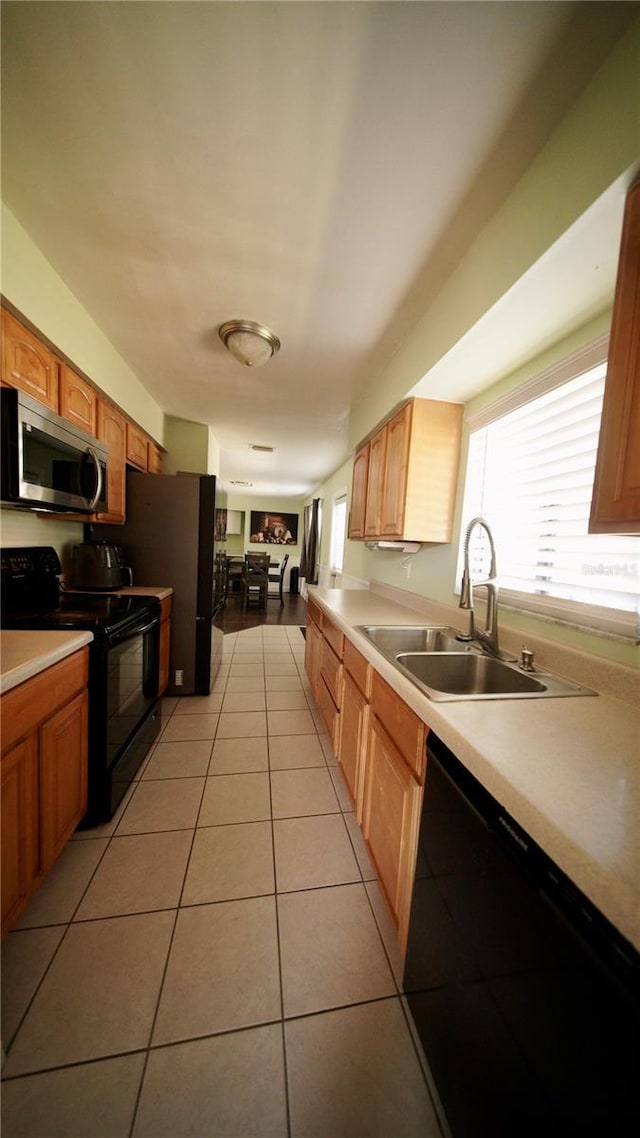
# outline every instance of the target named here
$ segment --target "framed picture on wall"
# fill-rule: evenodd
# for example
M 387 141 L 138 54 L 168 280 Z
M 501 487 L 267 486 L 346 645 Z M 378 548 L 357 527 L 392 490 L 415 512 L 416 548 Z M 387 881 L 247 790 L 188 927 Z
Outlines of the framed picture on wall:
M 263 543 L 281 545 L 295 545 L 297 541 L 299 515 L 287 513 L 251 511 L 250 522 L 250 543 Z

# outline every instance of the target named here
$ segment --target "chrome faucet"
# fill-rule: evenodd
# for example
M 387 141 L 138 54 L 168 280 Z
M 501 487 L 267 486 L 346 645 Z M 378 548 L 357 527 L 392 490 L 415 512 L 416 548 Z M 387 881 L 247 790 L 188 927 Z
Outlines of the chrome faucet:
M 499 656 L 498 637 L 498 588 L 494 540 L 488 523 L 481 517 L 474 517 L 467 527 L 464 544 L 464 564 L 459 607 L 470 612 L 469 634 L 459 634 L 458 639 L 466 641 L 476 640 L 492 655 Z M 469 548 L 472 531 L 478 526 L 483 527 L 489 540 L 491 555 L 489 578 L 475 582 L 475 587 L 484 586 L 487 590 L 487 605 L 485 627 L 484 631 L 476 629 L 474 616 L 473 595 L 474 584 L 471 579 L 469 564 Z

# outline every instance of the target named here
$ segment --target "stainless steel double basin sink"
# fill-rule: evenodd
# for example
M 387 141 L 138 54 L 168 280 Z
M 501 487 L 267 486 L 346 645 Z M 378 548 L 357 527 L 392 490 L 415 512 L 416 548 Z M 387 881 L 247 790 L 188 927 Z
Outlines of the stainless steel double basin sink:
M 429 697 L 435 701 L 503 699 L 593 695 L 597 693 L 560 676 L 536 668 L 534 672 L 525 671 L 514 661 L 503 660 L 486 654 L 477 644 L 460 640 L 455 629 L 443 626 L 369 626 L 357 628 L 376 648 L 380 653 Z

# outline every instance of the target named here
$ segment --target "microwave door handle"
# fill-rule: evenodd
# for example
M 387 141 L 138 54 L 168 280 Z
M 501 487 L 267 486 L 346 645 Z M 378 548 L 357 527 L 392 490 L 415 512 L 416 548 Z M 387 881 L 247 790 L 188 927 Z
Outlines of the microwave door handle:
M 87 452 L 93 460 L 96 470 L 96 478 L 97 480 L 95 493 L 89 504 L 89 510 L 92 511 L 95 507 L 100 498 L 103 483 L 102 470 L 96 451 L 92 447 L 88 447 Z

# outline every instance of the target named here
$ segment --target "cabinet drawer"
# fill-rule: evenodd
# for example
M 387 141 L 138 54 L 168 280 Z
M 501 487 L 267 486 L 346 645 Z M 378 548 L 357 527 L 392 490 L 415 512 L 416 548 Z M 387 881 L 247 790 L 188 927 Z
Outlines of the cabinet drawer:
M 372 711 L 394 741 L 396 746 L 411 769 L 422 782 L 424 778 L 426 763 L 425 750 L 426 726 L 385 681 L 374 670 L 372 686 Z
M 86 688 L 88 679 L 88 649 L 84 648 L 3 695 L 1 703 L 3 726 L 3 750 L 8 748 L 36 728 L 79 692 Z
M 343 632 L 325 615 L 323 615 L 322 631 L 325 639 L 331 646 L 337 657 L 342 661 L 344 650 L 344 646 L 345 638 Z
M 323 612 L 310 596 L 307 602 L 307 617 L 308 621 L 316 625 L 317 627 L 322 628 L 323 622 Z
M 344 647 L 343 663 L 345 668 L 349 673 L 360 690 L 368 699 L 371 694 L 372 675 L 373 669 L 366 659 L 362 656 L 349 640 L 345 640 Z
M 320 673 L 332 697 L 334 703 L 338 709 L 342 706 L 343 666 L 328 642 L 323 640 Z
M 339 743 L 339 735 L 340 717 L 339 712 L 328 689 L 324 679 L 320 676 L 317 688 L 316 697 L 317 703 L 326 726 L 334 752 L 337 754 Z

